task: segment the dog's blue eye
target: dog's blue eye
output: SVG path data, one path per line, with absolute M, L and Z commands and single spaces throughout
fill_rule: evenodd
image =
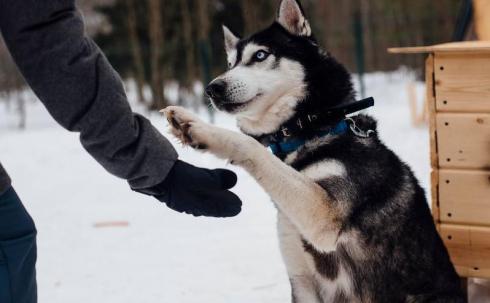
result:
M 265 60 L 269 55 L 270 54 L 264 51 L 260 50 L 261 51 L 257 51 L 254 56 L 256 60 L 260 62 Z

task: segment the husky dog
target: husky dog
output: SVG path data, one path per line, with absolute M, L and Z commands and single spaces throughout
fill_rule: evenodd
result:
M 353 101 L 355 96 L 350 76 L 344 67 L 319 48 L 299 2 L 292 0 L 281 0 L 277 19 L 270 27 L 242 40 L 224 26 L 225 43 L 229 69 L 209 84 L 206 90 L 216 108 L 236 116 L 238 126 L 244 134 L 238 133 L 207 124 L 191 113 L 180 107 L 169 107 L 164 110 L 173 133 L 184 143 L 197 149 L 211 153 L 247 170 L 271 197 L 278 210 L 278 230 L 281 250 L 292 287 L 292 302 L 301 303 L 340 302 L 436 302 L 445 303 L 466 301 L 460 288 L 460 282 L 441 239 L 437 232 L 423 191 L 409 167 L 381 142 L 376 133 L 376 122 L 367 115 L 316 120 L 316 124 L 310 122 L 335 107 Z M 283 148 L 274 155 L 263 145 L 280 144 Z

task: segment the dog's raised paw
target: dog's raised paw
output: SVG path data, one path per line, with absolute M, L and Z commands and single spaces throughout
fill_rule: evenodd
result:
M 173 111 L 169 111 L 168 116 L 167 114 L 167 119 L 170 125 L 174 128 L 180 130 L 181 128 L 180 124 L 175 117 Z
M 193 127 L 194 129 L 195 123 L 193 122 L 185 122 L 181 127 L 181 131 L 182 137 L 181 141 L 186 145 L 190 146 L 195 149 L 205 149 L 206 145 L 205 144 L 198 141 L 193 137 L 192 132 Z
M 162 111 L 165 115 L 169 123 L 170 129 L 173 135 L 179 139 L 182 143 L 196 149 L 206 149 L 206 144 L 198 141 L 192 134 L 192 130 L 198 126 L 199 124 L 203 123 L 198 117 L 187 110 L 181 107 L 175 106 L 170 106 Z

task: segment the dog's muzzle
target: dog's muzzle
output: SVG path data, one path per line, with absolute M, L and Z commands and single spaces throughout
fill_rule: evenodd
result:
M 206 95 L 214 100 L 223 100 L 226 94 L 226 87 L 227 85 L 225 81 L 220 79 L 218 79 L 213 81 L 206 87 L 205 91 Z

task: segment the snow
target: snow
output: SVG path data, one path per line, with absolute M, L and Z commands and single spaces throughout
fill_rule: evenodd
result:
M 233 189 L 244 201 L 243 211 L 239 217 L 228 219 L 195 218 L 171 211 L 153 199 L 130 191 L 126 183 L 106 173 L 81 147 L 76 134 L 70 133 L 55 124 L 43 107 L 30 93 L 27 106 L 27 128 L 23 131 L 15 129 L 16 117 L 12 109 L 8 110 L 4 102 L 0 102 L 0 159 L 11 175 L 15 187 L 36 222 L 38 230 L 38 274 L 40 303 L 130 302 L 233 303 L 266 302 L 288 302 L 290 297 L 289 283 L 279 252 L 275 228 L 275 210 L 267 195 L 245 172 L 209 155 L 204 155 L 175 145 L 182 159 L 204 167 L 229 167 L 239 174 L 239 184 Z M 377 73 L 366 77 L 367 95 L 375 97 L 377 103 L 374 109 L 367 110 L 379 119 L 379 131 L 386 144 L 401 156 L 413 169 L 424 188 L 429 189 L 429 155 L 427 127 L 412 127 L 410 119 L 406 88 L 413 75 L 405 70 L 389 74 Z M 157 113 L 146 114 L 162 132 L 167 133 L 165 120 Z M 217 113 L 216 120 L 218 125 L 235 129 L 232 117 Z M 127 221 L 128 226 L 96 228 L 95 223 Z M 417 91 L 422 103 L 424 88 L 422 83 L 416 83 Z

